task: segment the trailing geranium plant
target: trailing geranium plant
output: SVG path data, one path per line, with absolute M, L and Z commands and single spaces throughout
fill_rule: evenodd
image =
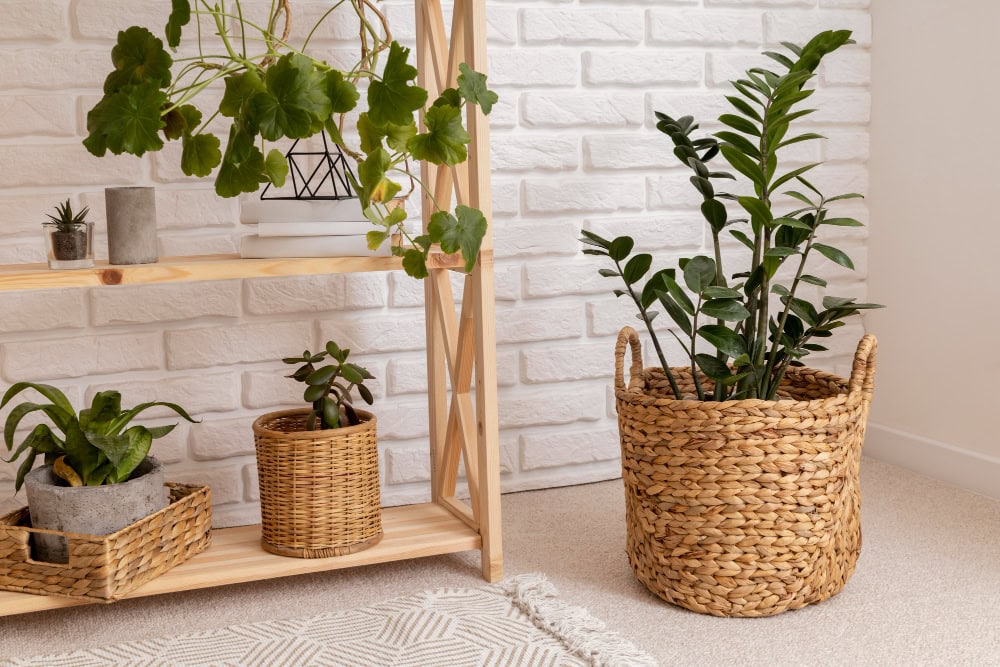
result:
M 774 399 L 788 367 L 803 365 L 801 359 L 810 353 L 828 349 L 813 340 L 827 338 L 850 317 L 880 305 L 856 302 L 854 298 L 826 296 L 819 307 L 798 295 L 802 283 L 826 287 L 826 281 L 804 270 L 815 253 L 847 269 L 855 268 L 846 253 L 817 239 L 823 228 L 862 226 L 858 220 L 831 215 L 829 204 L 863 196 L 854 192 L 827 197 L 803 175 L 822 164 L 814 163 L 784 171 L 779 168 L 779 151 L 794 144 L 823 138 L 816 133 L 788 134 L 793 122 L 816 110 L 797 108 L 815 91 L 805 88 L 823 58 L 850 41 L 850 30 L 820 32 L 803 47 L 783 42 L 789 53 L 764 52 L 781 67 L 779 71 L 753 67 L 732 84 L 737 94 L 726 97 L 736 112 L 721 115 L 718 120 L 728 128 L 709 136 L 692 136 L 699 127 L 690 116 L 675 119 L 659 112 L 657 128 L 672 139 L 675 156 L 694 173 L 689 179 L 703 198 L 700 209 L 711 230 L 714 255 L 680 259 L 678 269 L 667 268 L 650 273 L 653 258 L 647 253 L 633 254 L 634 240 L 626 235 L 609 240 L 583 230 L 584 253 L 610 258 L 615 268 L 600 269 L 600 275 L 622 279 L 625 288 L 613 290 L 617 296 L 631 298 L 650 336 L 675 398 L 685 399 L 665 356 L 653 326 L 657 302 L 683 335 L 671 331 L 688 355 L 698 400 L 749 398 Z M 723 265 L 721 240 L 725 230 L 750 251 L 749 270 L 732 273 L 730 283 Z M 713 169 L 708 164 L 720 154 L 752 186 L 752 196 L 717 191 L 717 181 L 738 180 L 733 173 Z M 777 272 L 789 261 L 794 269 L 790 281 L 778 281 Z M 792 210 L 778 210 L 781 193 L 796 204 Z M 708 393 L 698 378 L 698 369 L 715 384 Z M 731 217 L 726 201 L 742 208 L 742 217 Z M 700 340 L 712 346 L 715 354 L 699 351 Z M 806 192 L 786 188 L 798 182 Z
M 371 405 L 374 399 L 370 390 L 363 382 L 375 378 L 367 369 L 347 361 L 350 354 L 350 349 L 342 349 L 335 341 L 328 341 L 323 351 L 312 353 L 307 349 L 300 357 L 283 358 L 283 363 L 300 366 L 289 377 L 307 385 L 303 397 L 312 406 L 306 420 L 306 429 L 331 429 L 360 424 L 361 419 L 353 407 L 352 391 L 356 390 L 364 402 Z M 316 367 L 329 356 L 333 363 Z
M 367 235 L 373 250 L 398 233 L 400 241 L 392 247 L 408 274 L 420 278 L 427 276 L 426 259 L 434 243 L 447 253 L 461 252 L 467 272 L 473 268 L 488 224 L 480 210 L 464 206 L 434 213 L 424 234 L 411 236 L 404 227 L 405 208 L 388 205 L 402 190 L 392 175 L 423 185 L 410 170 L 411 162 L 425 160 L 437 165 L 453 166 L 465 161 L 470 137 L 463 124 L 463 114 L 470 104 L 489 114 L 498 97 L 486 87 L 486 76 L 461 63 L 457 88 L 448 88 L 428 106 L 428 91 L 415 84 L 417 70 L 408 63 L 410 50 L 393 41 L 385 19 L 370 0 L 336 0 L 298 44 L 290 43 L 291 0 L 273 0 L 268 16 L 258 21 L 245 14 L 240 0 L 210 4 L 205 0 L 172 0 L 172 11 L 164 30 L 167 43 L 174 50 L 181 44 L 184 28 L 195 18 L 197 55 L 173 58 L 161 40 L 146 27 L 132 26 L 121 32 L 111 54 L 114 68 L 104 82 L 104 97 L 88 112 L 85 146 L 94 155 L 130 153 L 137 156 L 162 149 L 165 141 L 179 140 L 182 144 L 181 169 L 188 176 L 206 177 L 216 170 L 215 190 L 223 198 L 257 191 L 264 182 L 283 186 L 289 167 L 280 149 L 267 150 L 267 142 L 306 138 L 324 131 L 359 163 L 354 188 L 368 217 L 378 228 Z M 360 58 L 352 70 L 340 71 L 309 51 L 310 43 L 318 28 L 341 6 L 354 12 L 360 25 Z M 360 82 L 367 83 L 367 110 L 357 118 L 360 151 L 347 146 L 343 136 L 345 115 L 357 108 Z M 201 110 L 192 103 L 202 91 L 225 86 L 218 108 Z M 225 145 L 205 128 L 219 115 L 232 119 Z M 418 131 L 415 113 L 422 111 L 425 131 Z M 211 24 L 216 39 L 211 40 L 201 21 Z

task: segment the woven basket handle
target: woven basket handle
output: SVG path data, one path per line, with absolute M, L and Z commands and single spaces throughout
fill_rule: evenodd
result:
M 861 391 L 863 401 L 869 403 L 872 399 L 874 387 L 874 377 L 876 368 L 877 346 L 877 338 L 872 334 L 866 334 L 860 341 L 854 358 L 852 371 L 848 387 L 850 395 Z
M 615 385 L 616 391 L 624 391 L 628 389 L 638 388 L 642 381 L 641 376 L 643 365 L 640 339 L 636 331 L 631 326 L 626 326 L 619 332 L 615 352 Z M 631 362 L 629 385 L 626 387 L 624 376 L 624 366 L 626 347 L 631 347 L 632 364 Z

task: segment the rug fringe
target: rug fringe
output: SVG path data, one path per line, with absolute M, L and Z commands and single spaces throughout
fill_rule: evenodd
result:
M 591 615 L 585 608 L 567 604 L 558 598 L 558 590 L 543 574 L 533 573 L 512 577 L 501 582 L 494 587 L 510 598 L 513 604 L 526 614 L 535 626 L 551 634 L 565 645 L 573 653 L 596 667 L 655 667 L 659 664 L 655 659 L 616 633 L 607 630 L 605 623 Z

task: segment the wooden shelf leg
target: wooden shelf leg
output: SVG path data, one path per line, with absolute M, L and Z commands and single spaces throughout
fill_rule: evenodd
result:
M 482 541 L 482 569 L 484 578 L 492 583 L 498 581 L 503 573 L 501 516 L 500 511 L 500 490 L 499 431 L 497 407 L 496 348 L 494 294 L 494 278 L 491 266 L 484 267 L 481 261 L 474 270 L 472 284 L 477 306 L 475 310 L 477 440 L 479 481 L 478 516 Z

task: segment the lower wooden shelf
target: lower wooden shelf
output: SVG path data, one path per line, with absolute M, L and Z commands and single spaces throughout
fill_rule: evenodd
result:
M 264 551 L 260 545 L 260 529 L 257 525 L 213 530 L 212 544 L 209 549 L 131 593 L 128 598 L 140 597 L 339 569 L 363 565 L 457 552 L 482 548 L 481 536 L 444 508 L 434 502 L 383 509 L 384 537 L 380 543 L 364 551 L 340 557 L 320 559 L 302 559 L 277 556 Z M 84 604 L 93 604 L 91 601 L 0 591 L 0 616 L 13 615 Z

